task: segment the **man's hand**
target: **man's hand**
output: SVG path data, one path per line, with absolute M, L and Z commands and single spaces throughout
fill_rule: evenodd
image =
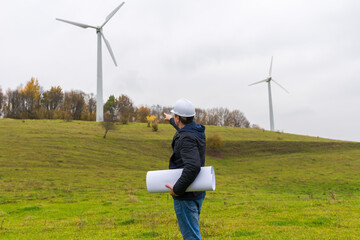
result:
M 173 186 L 172 186 L 168 184 L 164 185 L 172 191 L 170 191 L 170 195 L 171 195 L 176 197 L 180 195 L 175 194 L 173 190 Z
M 165 117 L 164 121 L 165 120 L 170 120 L 172 117 L 172 115 L 164 113 Z

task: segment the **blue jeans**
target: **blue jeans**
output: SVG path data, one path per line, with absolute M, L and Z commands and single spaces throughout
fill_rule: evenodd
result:
M 180 230 L 184 240 L 201 240 L 201 236 L 199 226 L 199 219 L 201 207 L 203 202 L 204 198 L 197 200 L 178 200 L 174 199 L 174 207 L 178 222 Z

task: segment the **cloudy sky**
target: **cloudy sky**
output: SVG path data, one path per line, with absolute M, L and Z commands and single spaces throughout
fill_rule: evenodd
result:
M 171 107 L 179 98 L 186 97 L 200 108 L 222 107 L 241 110 L 251 123 L 257 124 L 269 130 L 269 117 L 267 87 L 265 83 L 249 87 L 251 83 L 268 78 L 271 56 L 274 56 L 272 77 L 288 90 L 289 94 L 276 85 L 272 85 L 275 125 L 277 131 L 345 140 L 360 141 L 360 1 L 356 0 L 298 0 L 216 0 L 127 0 L 125 4 L 104 28 L 103 32 L 111 45 L 119 67 L 115 67 L 104 45 L 103 46 L 104 100 L 110 95 L 128 94 L 137 106 L 158 104 Z M 38 79 L 41 86 L 46 90 L 59 85 L 65 90 L 81 90 L 87 93 L 96 93 L 96 35 L 94 29 L 84 29 L 54 20 L 60 18 L 97 26 L 102 24 L 108 14 L 122 2 L 117 0 L 51 0 L 2 0 L 0 11 L 1 32 L 0 39 L 0 86 L 4 92 L 9 88 L 14 89 L 34 77 Z

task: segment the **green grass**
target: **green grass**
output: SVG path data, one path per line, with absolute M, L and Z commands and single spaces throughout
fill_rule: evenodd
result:
M 171 152 L 171 140 L 175 130 L 169 125 L 159 124 L 159 132 L 154 132 L 144 124 L 117 125 L 117 129 L 109 132 L 107 138 L 103 139 L 104 131 L 98 123 L 75 121 L 69 122 L 57 120 L 22 120 L 0 119 L 0 239 L 181 239 L 174 212 L 172 198 L 167 194 L 147 194 L 145 180 L 146 172 L 150 170 L 166 169 Z M 346 142 L 258 130 L 207 126 L 206 135 L 219 134 L 225 143 L 222 153 L 216 156 L 207 155 L 206 165 L 215 167 L 217 188 L 215 192 L 207 192 L 200 219 L 201 232 L 204 239 L 357 239 L 360 234 L 360 143 Z

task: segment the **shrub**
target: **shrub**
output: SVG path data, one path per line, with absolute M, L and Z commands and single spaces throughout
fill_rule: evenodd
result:
M 150 127 L 150 124 L 153 123 L 155 122 L 153 121 L 155 121 L 157 117 L 153 115 L 151 116 L 146 116 L 146 121 L 147 119 L 148 123 L 147 127 Z
M 222 149 L 224 145 L 224 144 L 221 137 L 217 134 L 210 136 L 207 139 L 207 147 L 210 152 L 212 152 L 219 153 Z
M 152 129 L 154 132 L 158 131 L 158 123 L 153 122 L 152 125 Z
M 252 124 L 252 128 L 255 129 L 261 130 L 262 128 L 261 129 L 260 125 L 256 124 Z
M 103 137 L 104 138 L 106 138 L 106 136 L 108 132 L 108 131 L 116 129 L 116 126 L 114 124 L 114 118 L 113 114 L 109 113 L 111 112 L 106 112 L 104 115 L 104 120 L 105 121 L 101 122 L 102 127 L 105 129 L 105 133 Z
M 72 114 L 71 116 L 70 112 L 66 112 L 64 115 L 64 120 L 68 122 L 72 121 L 73 119 Z

